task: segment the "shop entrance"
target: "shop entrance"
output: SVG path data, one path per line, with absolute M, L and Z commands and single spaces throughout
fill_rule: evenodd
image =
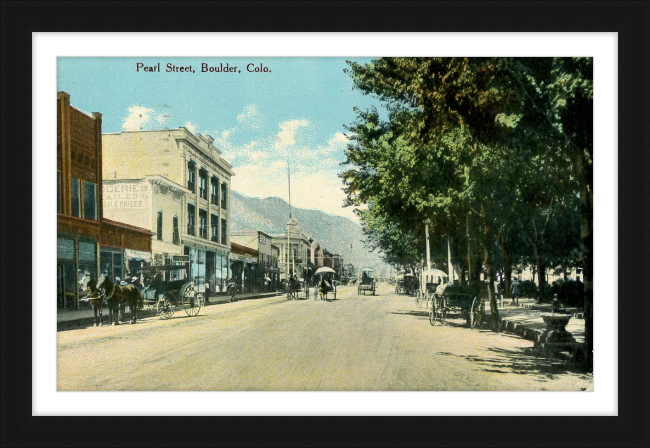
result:
M 73 262 L 59 262 L 57 265 L 57 307 L 60 309 L 76 309 L 77 291 L 77 279 L 75 265 Z

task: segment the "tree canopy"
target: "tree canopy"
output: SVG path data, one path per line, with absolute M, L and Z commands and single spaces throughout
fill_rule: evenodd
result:
M 397 263 L 423 260 L 423 222 L 428 221 L 434 242 L 448 235 L 454 242 L 482 241 L 482 247 L 471 246 L 465 265 L 472 267 L 471 252 L 482 256 L 490 286 L 494 278 L 492 257 L 493 245 L 498 246 L 509 278 L 509 265 L 515 260 L 529 261 L 536 266 L 543 286 L 546 266 L 582 264 L 585 272 L 586 301 L 591 299 L 592 160 L 593 62 L 591 58 L 380 58 L 364 65 L 350 62 L 348 71 L 357 89 L 380 100 L 386 110 L 357 110 L 357 120 L 348 126 L 351 142 L 346 152 L 348 169 L 342 174 L 349 205 L 366 208 L 359 214 L 367 236 L 389 261 Z M 490 291 L 493 319 L 497 318 L 494 291 Z M 585 302 L 585 312 L 592 307 Z

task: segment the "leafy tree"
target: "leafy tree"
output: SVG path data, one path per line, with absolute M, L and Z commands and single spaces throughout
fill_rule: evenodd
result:
M 578 180 L 582 205 L 582 248 L 586 265 L 590 256 L 591 99 L 593 90 L 591 80 L 591 60 L 538 58 L 516 59 L 481 58 L 382 58 L 367 65 L 351 63 L 349 72 L 357 88 L 380 99 L 388 111 L 388 120 L 382 123 L 376 111 L 359 112 L 359 120 L 350 128 L 356 139 L 348 149 L 348 164 L 358 167 L 347 171 L 343 177 L 351 204 L 381 204 L 380 212 L 394 222 L 414 210 L 418 221 L 429 219 L 448 234 L 456 232 L 470 211 L 481 219 L 484 257 L 488 273 L 493 319 L 498 318 L 493 290 L 492 247 L 495 236 L 499 242 L 505 267 L 509 265 L 507 248 L 516 238 L 516 227 L 531 243 L 543 285 L 548 246 L 562 230 L 547 224 L 559 222 L 561 191 L 571 191 L 570 179 Z M 590 269 L 585 268 L 586 289 L 591 285 Z M 590 309 L 586 293 L 585 312 Z

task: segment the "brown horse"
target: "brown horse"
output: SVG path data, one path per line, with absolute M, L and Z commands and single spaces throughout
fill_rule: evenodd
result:
M 97 282 L 92 279 L 89 272 L 87 270 L 79 281 L 83 292 L 88 292 L 88 295 L 79 300 L 82 301 L 89 301 L 93 307 L 95 322 L 93 326 L 102 326 L 102 308 L 104 299 L 104 295 L 97 288 Z
M 98 277 L 96 288 L 104 293 L 108 299 L 109 309 L 109 322 L 113 325 L 119 324 L 118 319 L 120 305 L 127 304 L 130 306 L 131 314 L 131 323 L 134 324 L 137 320 L 137 311 L 143 307 L 143 298 L 139 290 L 132 284 L 122 286 L 114 284 L 107 275 L 103 273 Z

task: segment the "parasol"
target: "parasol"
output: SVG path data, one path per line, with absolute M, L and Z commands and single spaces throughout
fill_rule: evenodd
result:
M 334 273 L 336 273 L 337 272 L 333 269 L 329 267 L 321 267 L 316 270 L 315 274 Z

